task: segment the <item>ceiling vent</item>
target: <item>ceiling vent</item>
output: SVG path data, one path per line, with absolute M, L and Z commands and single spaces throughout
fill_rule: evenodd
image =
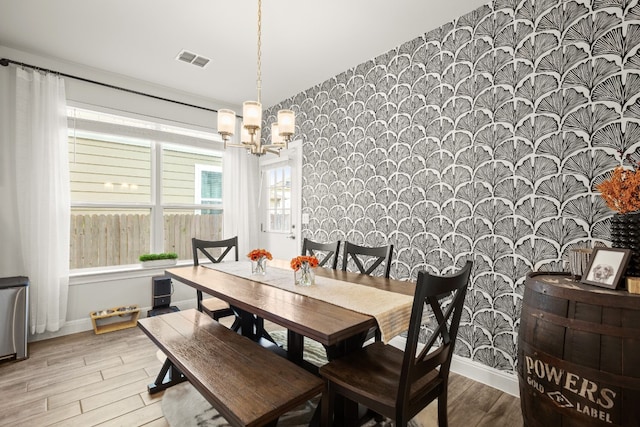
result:
M 210 59 L 185 50 L 182 50 L 176 58 L 176 60 L 187 63 L 197 66 L 201 68 L 205 68 L 210 61 Z

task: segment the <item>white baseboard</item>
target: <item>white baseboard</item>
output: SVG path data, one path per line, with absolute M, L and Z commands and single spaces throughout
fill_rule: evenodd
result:
M 91 320 L 88 316 L 86 319 L 79 319 L 65 322 L 64 326 L 55 332 L 46 332 L 39 334 L 32 335 L 30 334 L 28 338 L 28 342 L 34 342 L 63 336 L 93 330 L 93 325 Z M 196 308 L 196 304 L 195 300 L 187 300 L 173 303 L 170 305 L 177 306 L 180 310 L 184 310 L 192 308 Z M 140 312 L 140 317 L 146 317 L 147 311 L 151 309 L 149 305 L 148 307 L 141 307 Z
M 519 388 L 517 374 L 498 370 L 479 363 L 467 358 L 454 355 L 452 359 L 451 371 L 502 391 L 516 397 L 519 397 Z
M 454 355 L 452 359 L 451 370 L 453 372 L 489 386 L 519 398 L 519 388 L 517 374 L 498 370 L 479 363 L 467 358 Z M 391 345 L 404 350 L 406 343 L 406 338 L 398 336 L 389 341 Z

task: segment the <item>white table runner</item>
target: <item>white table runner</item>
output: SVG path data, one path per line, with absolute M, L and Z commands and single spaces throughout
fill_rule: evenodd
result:
M 386 342 L 408 329 L 413 300 L 411 296 L 387 291 L 368 286 L 328 278 L 316 275 L 315 285 L 307 287 L 298 286 L 294 284 L 294 270 L 281 269 L 268 265 L 266 275 L 251 275 L 251 261 L 240 261 L 238 262 L 227 262 L 216 264 L 208 264 L 206 267 L 236 276 L 241 277 L 326 302 L 363 314 L 369 315 L 375 318 L 381 333 L 382 340 Z

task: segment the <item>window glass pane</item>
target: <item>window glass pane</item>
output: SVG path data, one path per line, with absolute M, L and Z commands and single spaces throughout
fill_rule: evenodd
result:
M 151 199 L 151 142 L 114 137 L 107 135 L 92 135 L 87 134 L 83 137 L 77 135 L 69 139 L 69 145 L 71 202 L 126 203 L 149 203 Z
M 191 239 L 194 237 L 206 240 L 222 240 L 222 209 L 201 210 L 164 209 L 164 251 L 177 253 L 179 259 L 192 259 L 192 246 Z
M 222 157 L 218 152 L 173 145 L 164 145 L 162 155 L 162 203 L 167 204 L 204 204 L 222 204 Z M 202 197 L 206 193 L 211 197 Z
M 268 230 L 278 232 L 289 232 L 291 227 L 291 168 L 287 166 L 272 169 L 267 172 L 269 178 L 267 191 L 269 200 L 268 201 L 267 217 Z
M 215 202 L 220 202 L 222 199 L 222 173 L 213 171 L 202 170 L 200 175 L 201 181 L 201 199 L 203 203 L 211 204 Z
M 120 208 L 116 210 L 103 208 L 71 208 L 70 269 L 100 267 L 139 263 L 139 255 L 150 252 L 150 209 L 127 209 Z

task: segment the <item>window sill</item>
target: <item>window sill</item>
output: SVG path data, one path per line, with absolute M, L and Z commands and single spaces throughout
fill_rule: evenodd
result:
M 70 286 L 127 279 L 143 277 L 150 277 L 163 274 L 166 267 L 144 267 L 140 264 L 131 264 L 127 265 L 79 269 L 71 270 L 69 275 L 70 279 Z M 191 260 L 179 260 L 176 265 L 170 267 L 186 266 L 194 264 Z

